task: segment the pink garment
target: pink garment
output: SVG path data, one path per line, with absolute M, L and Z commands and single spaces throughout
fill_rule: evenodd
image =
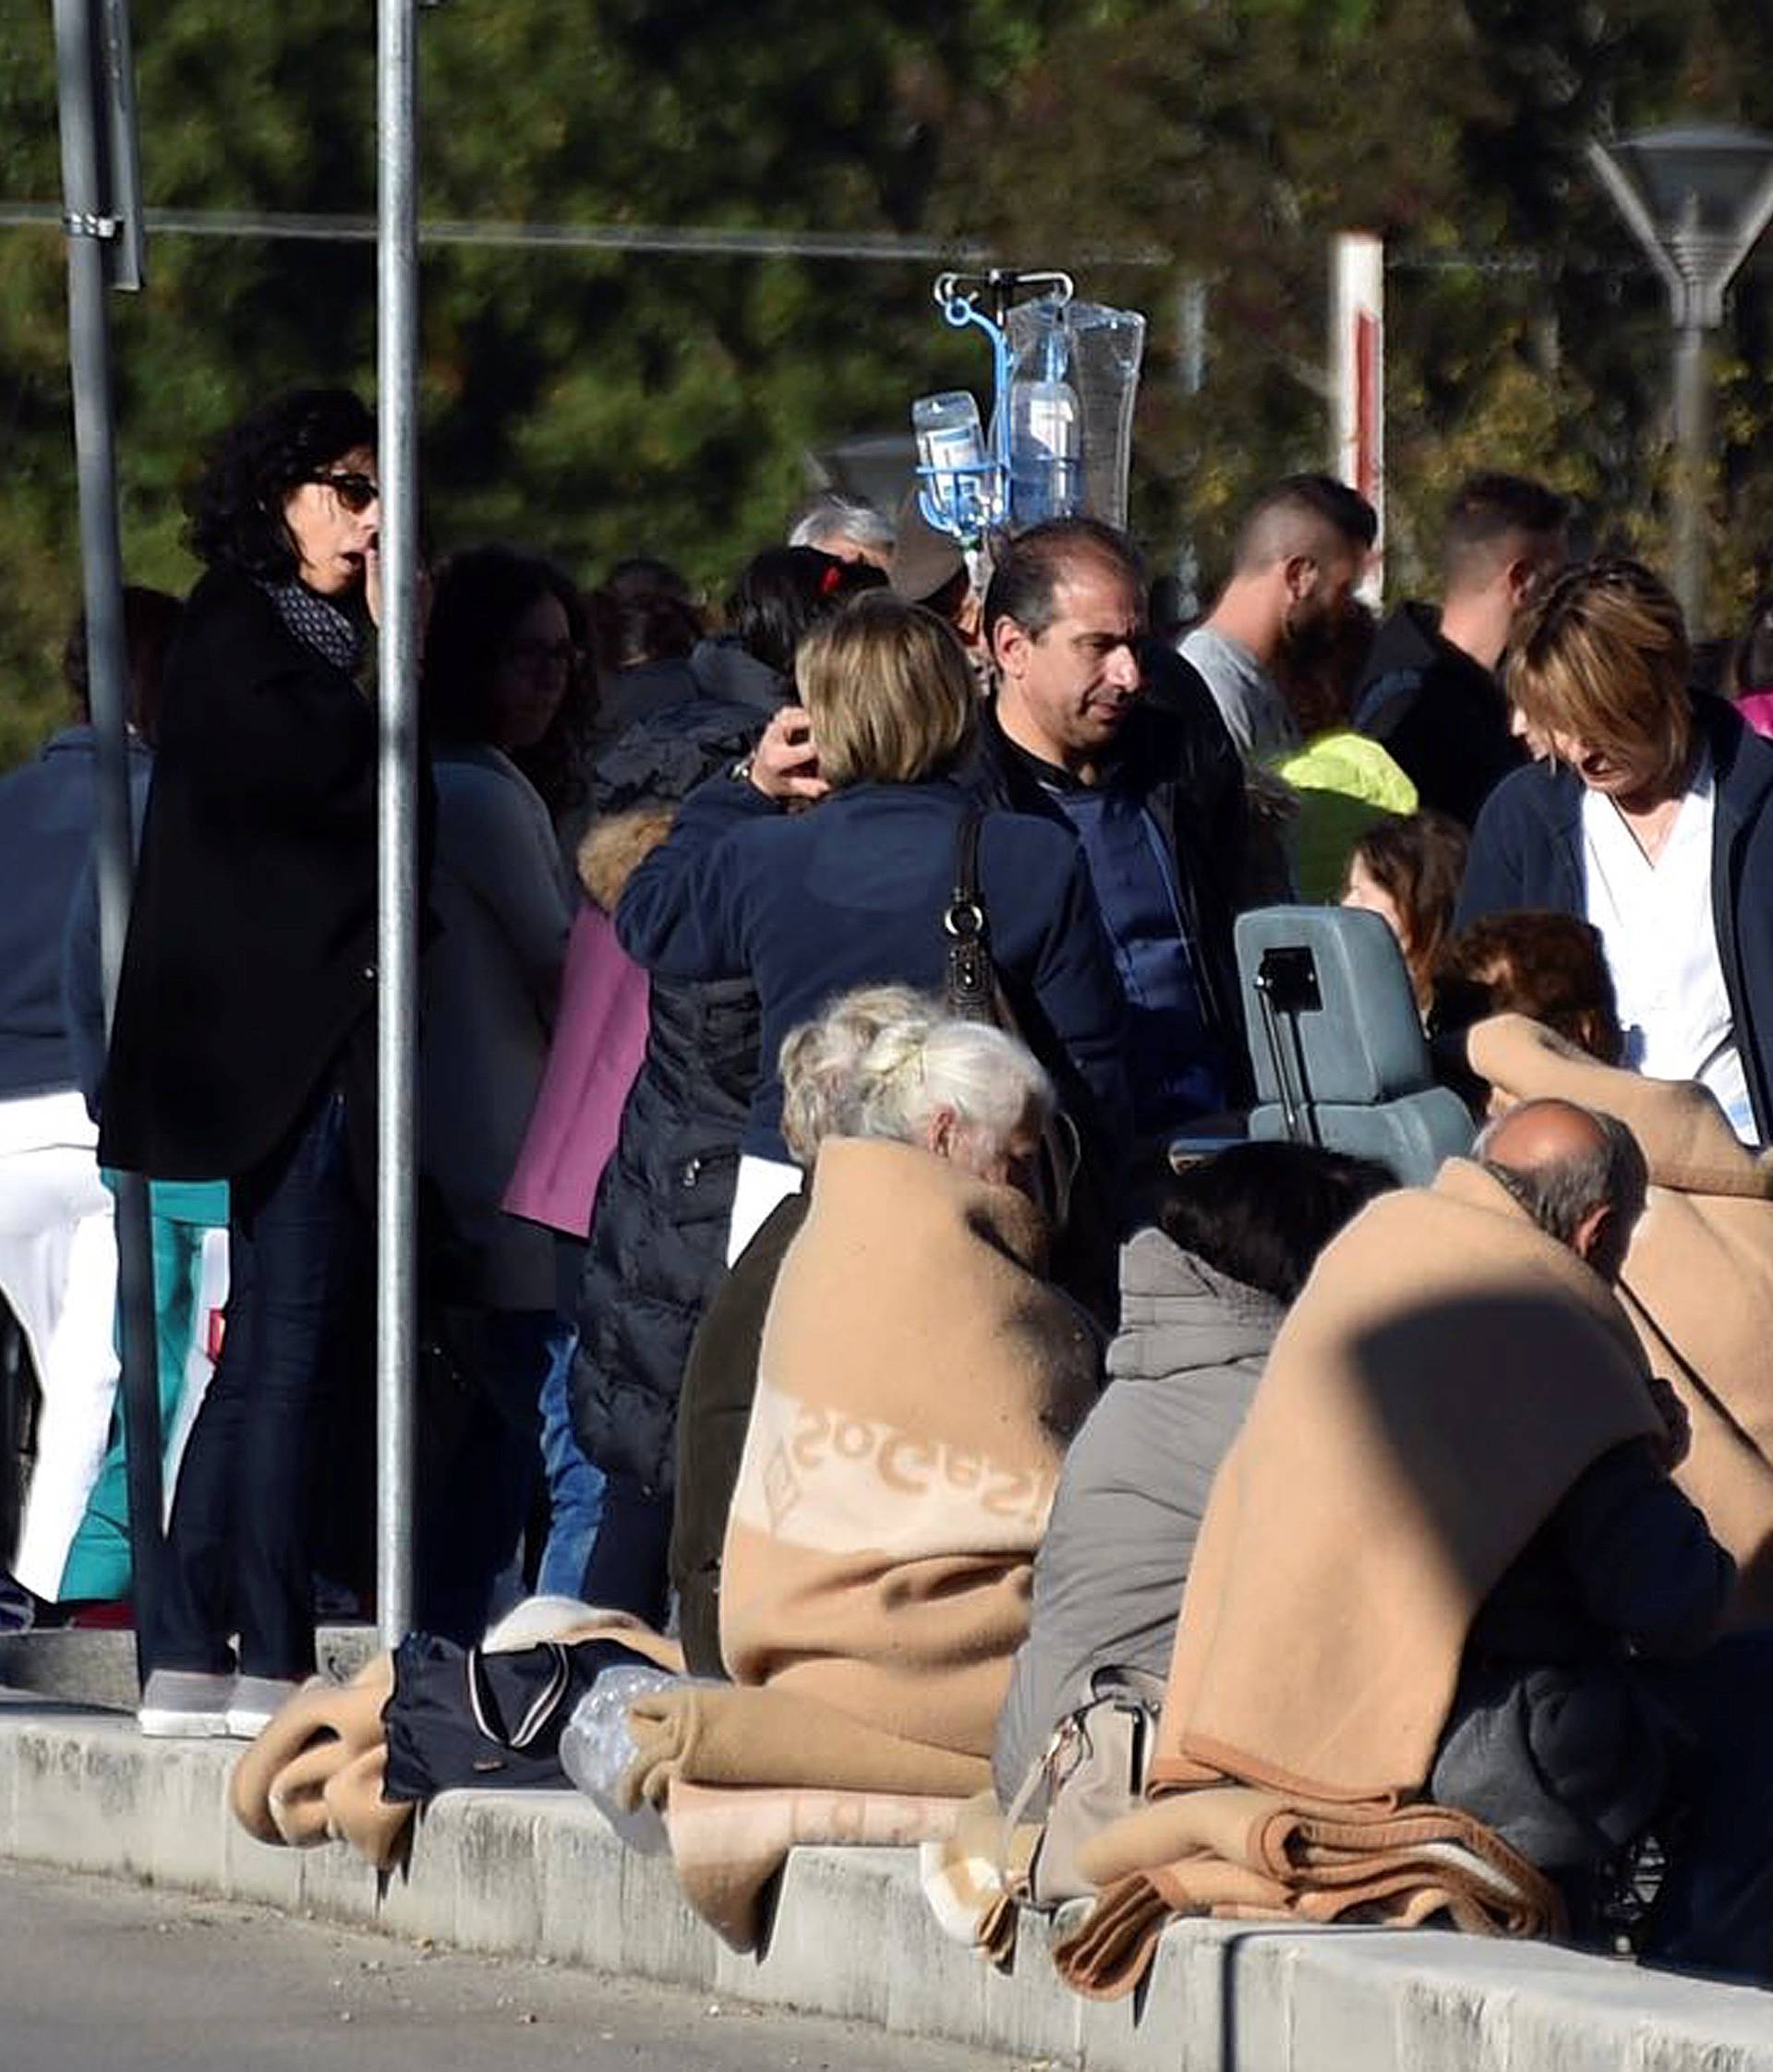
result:
M 1735 699 L 1736 709 L 1748 726 L 1759 735 L 1773 740 L 1773 689 L 1752 691 Z
M 598 1181 L 615 1148 L 623 1106 L 643 1061 L 648 1025 L 649 980 L 619 946 L 609 915 L 589 902 L 581 906 L 569 938 L 557 1024 L 533 1112 L 502 1206 L 508 1212 L 581 1237 L 587 1235 Z

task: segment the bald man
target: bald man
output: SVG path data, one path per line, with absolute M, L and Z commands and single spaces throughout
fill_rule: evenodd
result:
M 1578 1934 L 1611 1939 L 1604 1902 L 1625 1885 L 1636 1845 L 1653 1832 L 1667 1851 L 1668 1874 L 1636 1946 L 1645 1957 L 1763 1981 L 1773 1974 L 1773 1773 L 1762 1746 L 1773 1704 L 1773 1636 L 1763 1631 L 1714 1638 L 1734 1581 L 1734 1563 L 1668 1475 L 1685 1445 L 1685 1418 L 1666 1382 L 1653 1387 L 1669 1429 L 1663 1440 L 1635 1440 L 1604 1453 L 1582 1476 L 1490 1593 L 1469 1632 L 1456 1694 L 1429 1781 L 1431 1797 L 1479 1817 L 1561 1884 Z M 1545 1235 L 1566 1246 L 1610 1284 L 1616 1278 L 1648 1189 L 1645 1157 L 1622 1122 L 1562 1099 L 1538 1099 L 1518 1105 L 1481 1133 L 1472 1155 Z
M 1484 1130 L 1474 1150 L 1474 1158 L 1498 1179 L 1544 1232 L 1576 1253 L 1610 1285 L 1616 1283 L 1634 1228 L 1645 1210 L 1648 1173 L 1642 1150 L 1624 1124 L 1565 1100 L 1547 1098 L 1521 1102 Z
M 1286 477 L 1268 491 L 1250 512 L 1240 534 L 1232 574 L 1207 618 L 1182 643 L 1181 653 L 1207 682 L 1230 734 L 1248 764 L 1264 765 L 1301 745 L 1301 736 L 1272 672 L 1283 653 L 1307 662 L 1328 643 L 1349 607 L 1377 536 L 1377 518 L 1372 507 L 1353 489 L 1327 476 L 1306 474 Z

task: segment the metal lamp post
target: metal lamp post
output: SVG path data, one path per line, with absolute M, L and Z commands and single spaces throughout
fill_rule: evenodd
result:
M 1773 217 L 1773 136 L 1740 128 L 1693 125 L 1644 133 L 1613 143 L 1589 145 L 1590 163 L 1667 287 L 1676 342 L 1673 391 L 1676 456 L 1673 570 L 1675 589 L 1694 632 L 1699 632 L 1705 590 L 1705 485 L 1710 445 L 1710 336 L 1724 321 L 1726 291 Z

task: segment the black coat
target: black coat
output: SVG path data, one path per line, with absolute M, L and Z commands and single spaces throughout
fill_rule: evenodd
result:
M 1758 1137 L 1773 1142 L 1773 747 L 1751 731 L 1731 705 L 1714 696 L 1695 700 L 1695 717 L 1713 755 L 1715 789 L 1711 909 L 1722 970 Z M 1584 916 L 1586 910 L 1582 829 L 1583 788 L 1577 776 L 1563 766 L 1534 765 L 1509 777 L 1491 797 L 1478 820 L 1455 916 L 1457 928 L 1487 916 L 1524 910 L 1547 910 Z
M 663 1493 L 674 1487 L 677 1402 L 692 1337 L 722 1273 L 742 1137 L 759 1073 L 760 1008 L 748 980 L 689 983 L 654 978 L 645 1060 L 623 1111 L 616 1149 L 599 1184 L 576 1304 L 581 1338 L 572 1385 L 573 1420 L 581 1446 L 597 1464 Z M 772 713 L 792 694 L 787 681 L 729 642 L 706 642 L 691 659 L 699 694 L 641 720 L 597 764 L 596 789 L 603 825 L 615 833 L 616 816 L 680 799 L 705 777 L 749 752 Z
M 1496 675 L 1442 636 L 1432 607 L 1406 602 L 1389 617 L 1379 632 L 1355 698 L 1355 723 L 1359 731 L 1381 742 L 1417 787 L 1419 805 L 1447 813 L 1469 828 L 1493 789 L 1526 761 L 1525 746 L 1513 734 L 1505 694 Z
M 1248 1098 L 1248 1065 L 1233 937 L 1237 892 L 1244 868 L 1248 825 L 1242 763 L 1206 684 L 1185 660 L 1157 643 L 1147 643 L 1140 652 L 1147 690 L 1123 726 L 1104 781 L 1137 792 L 1149 805 L 1171 849 L 1178 896 L 1197 954 L 1203 1010 L 1224 1050 L 1230 1101 Z M 985 803 L 1069 824 L 1042 781 L 1066 782 L 1058 771 L 1046 771 L 1007 738 L 989 702 L 983 716 L 978 754 L 968 785 Z
M 165 1178 L 235 1178 L 250 1173 L 283 1143 L 348 1046 L 361 1051 L 376 1003 L 377 726 L 372 703 L 352 678 L 295 637 L 259 585 L 239 572 L 213 570 L 194 589 L 171 658 L 106 1075 L 100 1154 L 105 1163 Z
M 1542 1869 L 1556 1873 L 1606 1861 L 1635 1838 L 1661 1807 L 1668 1773 L 1670 1727 L 1643 1668 L 1690 1655 L 1709 1641 L 1731 1592 L 1735 1563 L 1712 1537 L 1703 1515 L 1654 1463 L 1642 1440 L 1607 1452 L 1587 1468 L 1488 1596 L 1469 1631 L 1457 1689 L 1437 1753 L 1430 1787 L 1435 1801 L 1472 1813 Z
M 677 1480 L 669 1557 L 672 1583 L 679 1592 L 680 1632 L 691 1674 L 725 1677 L 719 1644 L 719 1591 L 725 1533 L 737 1484 L 756 1386 L 761 1343 L 771 1300 L 788 1251 L 805 1222 L 812 1198 L 803 1192 L 785 1199 L 767 1217 L 721 1283 L 695 1335 L 684 1374 L 677 1436 Z

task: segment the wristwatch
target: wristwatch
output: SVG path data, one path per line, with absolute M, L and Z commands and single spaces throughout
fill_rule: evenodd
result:
M 728 773 L 730 778 L 736 783 L 749 783 L 752 776 L 754 758 L 750 753 L 731 764 Z

